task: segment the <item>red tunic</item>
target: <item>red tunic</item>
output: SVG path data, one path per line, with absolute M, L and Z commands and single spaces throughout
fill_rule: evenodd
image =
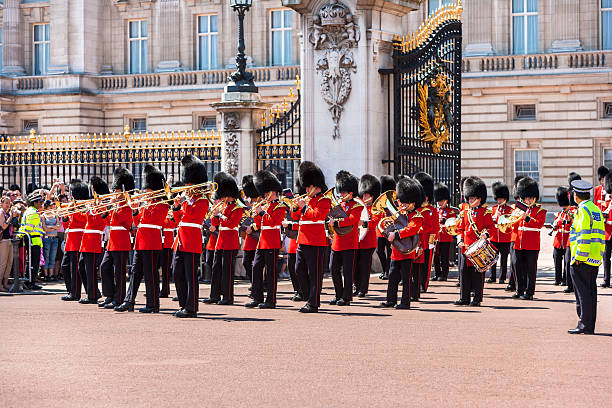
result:
M 351 250 L 358 249 L 359 245 L 359 225 L 361 216 L 363 209 L 363 205 L 353 200 L 348 201 L 348 202 L 341 204 L 343 208 L 348 215 L 348 217 L 338 220 L 337 223 L 339 227 L 344 227 L 351 226 L 353 227 L 348 234 L 342 236 L 337 233 L 334 233 L 331 249 L 335 251 Z
M 209 208 L 209 203 L 207 199 L 203 197 L 201 198 L 192 198 L 182 203 L 181 208 L 177 211 L 173 211 L 175 220 L 178 224 L 178 229 L 177 234 L 172 246 L 175 251 L 179 250 L 183 252 L 194 253 L 202 253 L 203 244 L 202 227 Z
M 119 209 L 110 211 L 110 212 L 106 219 L 107 223 L 110 228 L 109 239 L 107 247 L 107 251 L 130 251 L 132 247 L 130 232 L 133 222 L 132 210 L 128 207 L 124 207 Z
M 214 216 L 211 220 L 211 228 L 213 225 L 216 229 L 215 232 L 210 234 L 206 247 L 206 250 L 214 251 L 216 246 L 216 243 L 218 235 L 219 218 Z
M 258 244 L 258 240 L 251 235 L 253 234 L 246 234 L 243 245 L 243 251 L 253 251 L 257 249 Z M 260 230 L 262 223 L 261 216 L 257 214 L 253 217 L 254 223 L 254 227 L 252 226 L 250 227 L 254 230 Z
M 606 209 L 606 191 L 604 190 L 602 185 L 599 185 L 595 187 L 593 201 L 602 211 Z
M 555 218 L 552 225 L 556 229 L 553 234 L 553 244 L 554 248 L 561 249 L 566 249 L 569 245 L 569 236 L 571 225 L 572 216 L 571 213 L 572 212 L 571 207 L 569 207 L 556 214 Z
M 383 215 L 375 215 L 371 213 L 372 205 L 366 206 L 369 216 L 368 226 L 366 235 L 363 238 L 359 243 L 359 249 L 369 249 L 377 247 L 377 233 L 378 231 L 377 226 L 381 219 Z
M 106 220 L 99 214 L 94 216 L 91 212 L 87 212 L 86 215 L 87 221 L 84 230 L 79 252 L 96 253 L 102 253 L 102 238 L 104 230 L 106 226 Z
M 74 213 L 68 217 L 68 221 L 63 223 L 66 239 L 64 252 L 70 252 L 79 251 L 81 244 L 84 229 L 87 221 L 87 216 L 83 213 Z
M 140 209 L 139 213 L 134 218 L 134 224 L 138 227 L 136 235 L 134 249 L 137 250 L 162 250 L 162 227 L 168 214 L 168 205 L 164 203 L 156 204 Z
M 439 221 L 439 217 L 436 209 L 429 204 L 425 204 L 417 210 L 423 215 L 423 223 L 420 235 L 420 247 L 424 250 L 433 248 L 432 244 L 435 240 L 439 231 L 440 226 Z M 420 251 L 415 259 L 415 263 L 425 263 L 424 255 L 424 251 Z
M 301 215 L 297 240 L 298 244 L 314 246 L 328 246 L 325 225 L 325 220 L 329 212 L 331 205 L 331 199 L 324 197 L 321 193 L 310 199 L 307 205 L 302 209 L 297 211 L 303 211 Z
M 243 212 L 242 208 L 237 206 L 235 202 L 231 202 L 226 204 L 221 217 L 220 216 L 219 233 L 216 243 L 215 250 L 237 250 L 240 248 L 239 235 L 238 231 Z
M 287 227 L 287 229 L 292 229 L 290 230 L 298 231 L 299 229 L 299 221 L 301 216 L 301 212 L 297 211 L 299 212 L 290 213 L 292 221 Z M 297 239 L 289 239 L 289 244 L 287 249 L 287 253 L 290 254 L 296 254 L 297 252 Z
M 612 200 L 606 199 L 601 207 L 603 207 L 602 211 L 604 215 L 605 225 L 605 239 L 608 240 L 611 238 L 612 234 Z M 574 207 L 572 214 L 576 211 Z
M 492 213 L 493 221 L 497 224 L 501 215 L 508 215 L 513 212 L 513 208 L 507 204 L 501 205 L 503 206 L 497 205 L 492 206 Z M 496 228 L 495 232 L 490 238 L 492 242 L 503 243 L 508 243 L 512 241 L 512 231 L 505 233 L 500 232 L 498 228 Z
M 447 233 L 443 227 L 445 222 L 449 219 L 458 217 L 458 209 L 451 207 L 447 205 L 447 206 L 438 209 L 440 228 L 440 232 L 438 236 L 438 242 L 452 242 L 453 236 Z
M 422 228 L 423 222 L 423 217 L 419 211 L 412 211 L 407 214 L 408 222 L 406 227 L 398 231 L 399 233 L 399 237 L 402 239 L 419 234 Z M 396 249 L 391 242 L 392 249 L 391 260 L 398 261 L 406 260 L 415 258 L 415 254 L 419 251 L 417 250 L 413 251 L 409 254 L 405 254 Z
M 162 241 L 162 245 L 164 249 L 169 249 L 173 248 L 174 236 L 174 232 L 178 224 L 174 216 L 170 217 L 167 216 L 162 225 L 163 229 Z
M 458 230 L 461 234 L 464 245 L 461 250 L 464 255 L 466 251 L 472 244 L 480 239 L 480 237 L 473 228 L 469 220 L 469 215 L 471 211 L 473 221 L 475 225 L 475 229 L 482 234 L 487 231 L 490 237 L 495 233 L 496 229 L 495 224 L 492 218 L 492 211 L 485 206 L 480 206 L 476 208 L 467 208 L 460 211 L 460 221 L 458 226 Z M 470 261 L 466 259 L 468 267 L 473 265 Z
M 280 249 L 282 245 L 281 238 L 281 225 L 286 213 L 286 207 L 278 201 L 274 201 L 267 206 L 260 216 L 261 224 L 261 231 L 257 249 Z
M 546 216 L 546 210 L 542 208 L 538 203 L 535 206 L 531 207 L 527 210 L 527 215 L 531 219 L 527 222 L 524 218 L 514 224 L 514 228 L 516 236 L 516 239 L 514 248 L 517 250 L 540 250 L 540 231 L 545 222 Z

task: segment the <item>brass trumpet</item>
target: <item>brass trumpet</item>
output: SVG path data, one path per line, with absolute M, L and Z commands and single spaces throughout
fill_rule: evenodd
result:
M 281 197 L 281 201 L 289 207 L 292 211 L 296 210 L 298 206 L 297 202 L 301 199 L 309 199 L 311 196 L 311 194 L 305 194 L 297 196 L 290 198 L 283 196 Z
M 499 231 L 505 234 L 510 232 L 516 223 L 522 218 L 524 214 L 529 208 L 527 205 L 520 201 L 515 202 L 515 208 L 510 215 L 501 215 L 498 219 L 496 225 Z

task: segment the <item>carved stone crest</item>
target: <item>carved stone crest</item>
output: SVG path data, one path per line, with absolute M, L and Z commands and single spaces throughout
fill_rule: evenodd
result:
M 239 138 L 237 130 L 240 126 L 240 119 L 238 113 L 229 113 L 225 115 L 224 126 L 225 133 L 224 136 L 224 147 L 226 160 L 225 161 L 225 171 L 235 177 L 237 176 L 239 167 Z
M 356 47 L 360 38 L 359 28 L 354 21 L 354 17 L 347 6 L 338 0 L 331 0 L 320 9 L 313 17 L 313 24 L 308 39 L 315 49 L 322 52 L 316 62 L 315 67 L 321 79 L 321 94 L 328 106 L 334 124 L 333 137 L 336 138 L 340 136 L 339 129 L 339 122 L 344 105 L 350 94 L 352 86 L 351 79 L 351 72 L 356 72 L 356 65 L 351 48 Z

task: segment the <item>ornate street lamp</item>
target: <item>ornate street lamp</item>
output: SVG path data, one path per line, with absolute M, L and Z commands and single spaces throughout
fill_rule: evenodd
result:
M 239 32 L 238 51 L 236 59 L 236 64 L 237 70 L 229 76 L 230 82 L 226 87 L 227 92 L 244 92 L 257 93 L 258 89 L 255 85 L 253 80 L 254 78 L 252 73 L 246 71 L 246 61 L 244 35 L 244 19 L 245 13 L 249 10 L 252 5 L 252 0 L 230 0 L 230 5 L 234 11 L 238 12 L 239 22 Z

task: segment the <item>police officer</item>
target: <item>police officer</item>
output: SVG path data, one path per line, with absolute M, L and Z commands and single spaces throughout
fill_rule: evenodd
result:
M 590 192 L 593 188 L 592 184 L 584 180 L 576 180 L 571 183 L 574 199 L 578 207 L 570 232 L 571 264 L 570 272 L 574 287 L 576 299 L 576 307 L 579 320 L 577 328 L 568 330 L 569 334 L 593 334 L 595 329 L 597 302 L 597 290 L 596 279 L 598 272 L 598 268 L 602 261 L 604 249 L 605 227 L 602 211 L 591 201 Z
M 25 288 L 32 290 L 38 290 L 43 288 L 36 284 L 36 278 L 39 269 L 42 246 L 42 236 L 44 233 L 41 218 L 39 212 L 43 203 L 43 197 L 38 190 L 31 193 L 27 199 L 29 206 L 24 213 L 21 220 L 21 225 L 18 232 L 29 235 L 30 240 L 24 238 L 24 245 L 30 252 L 30 260 L 31 270 L 30 281 L 25 284 Z

